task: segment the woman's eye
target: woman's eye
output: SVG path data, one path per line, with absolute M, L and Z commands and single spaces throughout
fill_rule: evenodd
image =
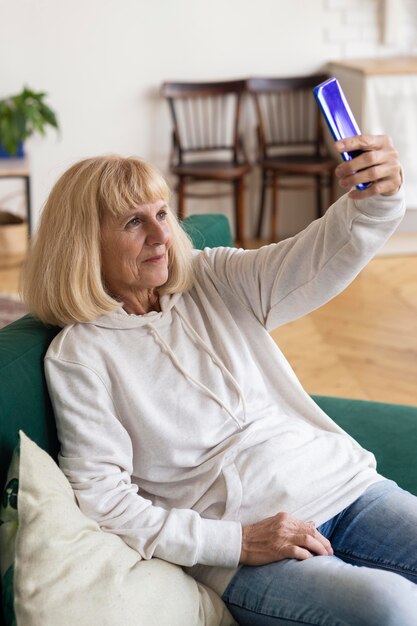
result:
M 128 227 L 132 227 L 136 226 L 140 224 L 140 222 L 139 218 L 135 217 L 130 220 L 129 221 L 126 225 Z
M 158 219 L 162 221 L 166 219 L 167 215 L 167 211 L 165 210 L 160 210 L 162 211 L 158 212 Z

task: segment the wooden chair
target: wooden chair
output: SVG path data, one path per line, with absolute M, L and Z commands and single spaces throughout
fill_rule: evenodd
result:
M 271 240 L 277 241 L 277 231 L 279 196 L 280 189 L 297 189 L 311 187 L 315 188 L 317 217 L 322 216 L 322 188 L 327 188 L 329 205 L 333 202 L 334 169 L 337 164 L 328 153 L 324 142 L 321 116 L 312 91 L 313 87 L 326 80 L 327 76 L 317 74 L 300 77 L 278 78 L 250 78 L 247 83 L 247 89 L 253 98 L 256 110 L 258 147 L 258 161 L 262 173 L 260 204 L 257 229 L 257 238 L 261 236 L 265 207 L 266 187 L 272 187 L 272 203 L 270 229 Z M 295 177 L 306 177 L 310 179 L 306 185 L 294 181 Z
M 168 101 L 173 123 L 173 141 L 170 165 L 170 170 L 178 178 L 178 217 L 181 221 L 185 216 L 185 197 L 215 197 L 225 194 L 220 191 L 202 194 L 190 193 L 189 184 L 207 181 L 232 184 L 234 199 L 235 233 L 239 245 L 244 245 L 245 235 L 244 180 L 251 168 L 245 153 L 240 133 L 241 103 L 245 93 L 246 83 L 245 79 L 219 82 L 165 82 L 162 87 L 162 94 Z

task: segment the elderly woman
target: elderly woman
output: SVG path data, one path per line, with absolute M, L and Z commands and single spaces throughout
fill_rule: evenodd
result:
M 64 327 L 50 346 L 44 363 L 61 445 L 60 465 L 71 483 L 81 509 L 105 530 L 119 535 L 145 559 L 156 557 L 184 566 L 190 574 L 220 593 L 239 624 L 406 625 L 417 624 L 417 499 L 377 473 L 375 459 L 322 412 L 304 390 L 267 331 L 314 310 L 344 289 L 397 227 L 404 213 L 399 158 L 388 137 L 360 136 L 335 145 L 338 151 L 365 150 L 355 160 L 339 164 L 336 172 L 342 187 L 352 190 L 336 202 L 323 217 L 293 238 L 255 250 L 222 248 L 194 251 L 169 206 L 169 191 L 162 176 L 142 160 L 113 157 L 90 158 L 74 165 L 58 180 L 47 201 L 26 270 L 26 303 L 43 322 Z M 351 189 L 360 182 L 373 183 L 366 191 Z

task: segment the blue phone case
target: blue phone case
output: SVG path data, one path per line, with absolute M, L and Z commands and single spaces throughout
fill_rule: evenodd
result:
M 360 130 L 340 85 L 336 78 L 333 77 L 315 87 L 313 91 L 316 99 L 325 118 L 329 128 L 335 140 L 339 140 L 361 134 Z M 359 151 L 343 152 L 341 154 L 344 160 L 351 160 L 363 152 Z M 368 188 L 370 183 L 362 183 L 357 185 L 357 189 L 362 190 Z

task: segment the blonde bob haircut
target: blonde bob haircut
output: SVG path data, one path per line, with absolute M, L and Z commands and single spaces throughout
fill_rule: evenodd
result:
M 106 215 L 122 216 L 136 206 L 161 200 L 169 201 L 169 188 L 162 175 L 144 160 L 114 156 L 103 156 L 83 160 L 70 167 L 56 182 L 43 208 L 37 233 L 32 242 L 23 272 L 22 295 L 29 310 L 44 323 L 63 326 L 77 322 L 91 321 L 120 307 L 120 303 L 107 292 L 102 280 L 101 263 L 101 223 Z M 168 252 L 169 279 L 159 290 L 160 295 L 187 291 L 192 285 L 192 243 L 178 222 L 173 212 L 168 208 L 167 221 L 172 233 L 172 244 Z

